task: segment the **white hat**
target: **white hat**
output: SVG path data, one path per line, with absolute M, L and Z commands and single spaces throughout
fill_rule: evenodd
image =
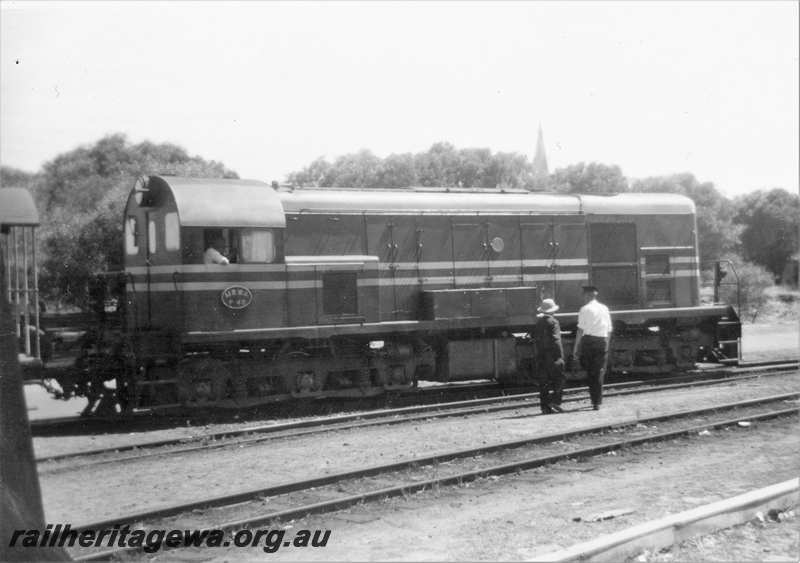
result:
M 537 310 L 543 313 L 552 313 L 556 312 L 560 308 L 553 299 L 543 299 L 541 306 Z

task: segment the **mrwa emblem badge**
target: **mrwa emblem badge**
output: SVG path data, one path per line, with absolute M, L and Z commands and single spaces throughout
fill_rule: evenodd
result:
M 247 287 L 241 286 L 230 286 L 222 291 L 221 296 L 221 301 L 225 307 L 236 310 L 243 309 L 251 304 L 253 297 L 251 292 Z

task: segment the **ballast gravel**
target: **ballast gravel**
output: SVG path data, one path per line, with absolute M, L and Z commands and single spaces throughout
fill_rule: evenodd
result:
M 646 417 L 699 407 L 794 391 L 798 390 L 798 373 L 706 387 L 608 398 L 599 412 L 590 410 L 587 403 L 569 403 L 567 413 L 538 417 L 538 405 L 509 411 L 368 428 L 328 432 L 297 438 L 272 440 L 248 446 L 166 456 L 84 468 L 72 471 L 40 473 L 40 479 L 46 516 L 49 522 L 88 522 L 137 511 L 311 477 L 479 445 L 576 429 L 598 424 Z

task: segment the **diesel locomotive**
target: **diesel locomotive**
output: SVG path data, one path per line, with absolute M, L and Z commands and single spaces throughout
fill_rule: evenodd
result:
M 734 310 L 728 305 L 700 306 L 695 206 L 689 198 L 673 194 L 574 195 L 505 190 L 415 188 L 382 190 L 276 187 L 257 181 L 186 178 L 152 174 L 139 179 L 130 193 L 124 213 L 124 272 L 95 287 L 98 319 L 75 369 L 86 381 L 116 379 L 116 399 L 124 409 L 206 406 L 240 407 L 297 397 L 363 396 L 413 388 L 418 382 L 493 379 L 499 382 L 531 381 L 533 344 L 528 336 L 541 298 L 556 299 L 566 348 L 571 347 L 583 285 L 594 284 L 611 311 L 614 325 L 609 366 L 613 372 L 656 374 L 693 367 L 697 361 L 737 361 L 741 326 Z M 228 264 L 205 264 L 204 255 L 211 242 L 221 240 Z

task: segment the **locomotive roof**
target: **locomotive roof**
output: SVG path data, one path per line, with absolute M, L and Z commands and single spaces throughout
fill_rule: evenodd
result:
M 39 225 L 38 213 L 31 195 L 25 188 L 2 188 L 0 191 L 0 225 L 7 226 L 35 226 Z
M 692 200 L 679 194 L 661 193 L 628 193 L 612 195 L 592 195 L 539 193 L 520 191 L 511 192 L 434 189 L 390 189 L 374 190 L 319 188 L 308 189 L 303 188 L 278 192 L 285 212 L 333 212 L 350 213 L 361 212 L 392 213 L 448 213 L 521 214 L 613 214 L 636 215 L 665 214 L 695 214 L 695 206 Z
M 176 177 L 152 175 L 140 178 L 133 190 L 132 196 L 142 191 L 145 204 L 163 204 L 165 193 L 171 193 L 177 207 L 180 223 L 184 226 L 223 227 L 285 227 L 285 216 L 283 208 L 275 190 L 263 182 L 250 180 Z
M 686 215 L 695 213 L 694 201 L 682 195 L 665 193 L 628 193 L 612 195 L 587 195 L 532 192 L 522 191 L 470 190 L 437 188 L 373 189 L 321 188 L 275 189 L 263 182 L 251 180 L 200 178 L 150 175 L 140 178 L 131 193 L 128 206 L 161 206 L 173 199 L 182 226 L 215 227 L 261 227 L 280 228 L 286 225 L 285 213 L 308 213 L 443 214 L 477 214 L 549 215 L 556 214 L 615 215 Z

